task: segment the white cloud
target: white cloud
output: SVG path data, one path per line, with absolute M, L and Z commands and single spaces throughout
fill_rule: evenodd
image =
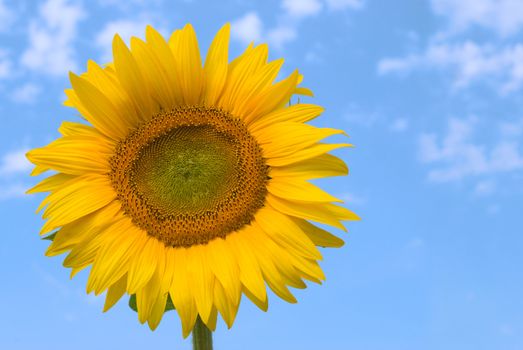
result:
M 10 96 L 13 101 L 19 103 L 25 103 L 30 104 L 35 102 L 41 92 L 41 87 L 33 83 L 27 83 L 14 89 Z
M 367 204 L 368 200 L 366 197 L 352 193 L 353 192 L 345 192 L 338 196 L 338 197 L 342 200 L 349 206 L 364 206 Z
M 431 0 L 432 9 L 435 14 L 448 20 L 448 25 L 434 35 L 429 41 L 429 45 L 421 52 L 408 54 L 401 57 L 382 59 L 378 64 L 377 70 L 379 74 L 400 73 L 407 74 L 414 70 L 422 69 L 427 70 L 438 69 L 450 74 L 453 79 L 453 86 L 458 89 L 466 87 L 473 82 L 479 81 L 488 82 L 503 95 L 520 89 L 523 85 L 523 44 L 499 40 L 495 42 L 480 44 L 470 40 L 459 42 L 454 41 L 469 29 L 482 28 L 495 33 L 504 38 L 520 33 L 523 26 L 523 0 Z
M 424 248 L 426 245 L 426 241 L 419 237 L 415 237 L 410 240 L 409 240 L 405 246 L 408 250 L 415 249 L 413 250 Z
M 6 78 L 10 76 L 13 70 L 12 65 L 12 63 L 10 59 L 7 51 L 5 50 L 0 49 L 0 79 Z
M 486 196 L 490 195 L 494 193 L 496 189 L 496 184 L 494 181 L 490 180 L 484 180 L 477 183 L 476 186 L 474 190 L 474 194 L 478 196 Z
M 28 150 L 24 148 L 5 153 L 0 159 L 0 177 L 3 181 L 0 182 L 0 201 L 24 197 L 27 190 L 30 186 L 18 182 L 10 182 L 13 176 L 24 173 L 28 173 L 31 168 L 31 165 L 24 155 Z
M 25 196 L 25 193 L 29 187 L 25 185 L 21 184 L 8 184 L 6 185 L 0 184 L 0 201 L 5 200 L 13 199 L 17 198 L 21 198 Z
M 128 43 L 131 36 L 134 36 L 143 38 L 146 27 L 150 22 L 145 19 L 132 20 L 125 19 L 108 22 L 98 34 L 95 39 L 95 43 L 102 51 L 102 55 L 101 59 L 105 62 L 109 62 L 112 61 L 112 42 L 115 34 L 119 34 L 122 39 Z
M 29 46 L 22 55 L 21 60 L 22 65 L 32 70 L 51 75 L 58 76 L 66 75 L 67 71 L 76 69 L 75 54 L 73 45 L 77 35 L 77 27 L 79 22 L 87 16 L 79 2 L 72 2 L 68 0 L 48 0 L 39 7 L 39 15 L 37 19 L 32 21 L 29 26 Z
M 486 212 L 491 215 L 495 215 L 499 213 L 501 210 L 501 208 L 499 204 L 491 204 L 486 208 Z
M 335 11 L 349 9 L 360 9 L 363 5 L 363 0 L 282 0 L 281 5 L 283 10 L 278 19 L 276 25 L 272 28 L 264 29 L 264 24 L 256 12 L 249 12 L 231 23 L 231 36 L 236 39 L 244 43 L 266 41 L 272 46 L 279 50 L 283 49 L 286 44 L 296 39 L 299 32 L 298 28 L 303 21 L 307 18 L 320 14 L 323 10 L 325 1 L 329 10 Z M 309 57 L 311 62 L 315 60 L 314 53 L 309 53 Z
M 396 132 L 402 132 L 408 129 L 409 124 L 407 119 L 403 118 L 398 118 L 393 121 L 390 126 L 390 130 Z
M 163 1 L 161 0 L 128 0 L 124 1 L 120 0 L 98 0 L 98 3 L 103 7 L 113 6 L 121 10 L 136 10 L 136 6 L 149 7 L 152 5 L 157 5 Z
M 335 11 L 339 10 L 352 9 L 358 9 L 362 8 L 364 4 L 364 0 L 326 0 L 327 7 L 331 10 Z
M 5 0 L 0 0 L 0 32 L 4 32 L 10 29 L 12 24 L 15 20 L 15 14 L 12 10 L 8 8 L 4 1 Z
M 501 122 L 499 126 L 499 131 L 500 129 L 501 134 L 508 138 L 513 137 L 517 137 L 523 134 L 523 118 L 519 120 L 514 122 Z
M 293 41 L 297 36 L 296 28 L 289 26 L 283 26 L 277 27 L 271 30 L 267 34 L 267 39 L 268 43 L 275 47 L 277 49 L 282 49 L 286 43 Z
M 323 59 L 319 53 L 315 50 L 310 50 L 312 51 L 307 52 L 305 56 L 305 61 L 309 63 L 319 63 L 323 62 Z
M 496 82 L 500 89 L 500 93 L 507 93 L 519 89 L 523 83 L 523 44 L 517 44 L 500 49 L 489 45 L 478 45 L 473 42 L 468 41 L 463 43 L 454 45 L 445 43 L 431 44 L 423 53 L 410 55 L 400 58 L 384 58 L 378 64 L 378 73 L 382 75 L 393 73 L 408 73 L 416 69 L 448 69 L 454 72 L 454 88 L 462 88 L 468 86 L 471 82 L 479 80 L 488 80 Z
M 4 154 L 0 160 L 0 175 L 9 175 L 26 172 L 31 169 L 31 165 L 25 156 L 25 155 L 28 150 L 26 147 L 21 149 L 15 150 Z
M 357 104 L 352 103 L 347 106 L 345 111 L 342 115 L 343 120 L 351 124 L 357 125 L 365 127 L 371 127 L 384 118 L 381 112 L 377 110 L 369 110 L 363 108 Z
M 433 11 L 437 14 L 448 18 L 451 32 L 458 32 L 463 31 L 473 26 L 480 26 L 494 31 L 503 36 L 514 34 L 520 30 L 523 25 L 523 1 L 518 0 L 431 0 Z
M 477 122 L 477 118 L 471 118 L 464 120 L 450 119 L 447 132 L 439 142 L 436 134 L 422 134 L 419 140 L 419 151 L 420 159 L 423 163 L 434 164 L 436 167 L 429 171 L 428 177 L 429 181 L 442 182 L 455 181 L 470 176 L 486 175 L 514 171 L 523 169 L 523 156 L 520 152 L 518 143 L 513 140 L 501 139 L 493 144 L 477 143 L 473 141 L 473 135 Z
M 316 15 L 322 10 L 323 4 L 318 0 L 283 0 L 282 6 L 286 13 L 292 17 L 305 17 L 309 16 Z
M 263 24 L 259 16 L 254 12 L 249 12 L 242 17 L 236 20 L 231 23 L 231 36 L 235 38 L 244 43 L 249 43 L 253 41 L 257 42 L 262 39 Z

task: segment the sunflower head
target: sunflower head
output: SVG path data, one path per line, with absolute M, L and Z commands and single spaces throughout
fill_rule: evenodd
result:
M 348 174 L 345 162 L 327 152 L 350 144 L 321 143 L 324 138 L 344 132 L 335 129 L 314 127 L 305 123 L 322 114 L 323 108 L 310 104 L 289 104 L 293 94 L 312 95 L 310 90 L 299 86 L 303 77 L 296 71 L 281 81 L 275 81 L 284 60 L 268 61 L 267 45 L 249 46 L 238 58 L 228 62 L 229 25 L 225 25 L 217 34 L 202 65 L 196 36 L 190 24 L 166 40 L 149 25 L 146 29 L 146 41 L 132 37 L 129 49 L 117 34 L 113 42 L 114 61 L 102 67 L 89 60 L 87 71 L 80 76 L 70 73 L 72 88 L 67 90 L 66 105 L 78 109 L 85 122 L 64 122 L 60 128 L 61 137 L 44 147 L 30 151 L 27 156 L 34 165 L 33 176 L 51 170 L 55 172 L 28 192 L 50 192 L 39 207 L 46 221 L 40 234 L 54 237 L 46 253 L 50 256 L 67 253 L 64 263 L 75 274 L 85 268 L 90 267 L 87 292 L 106 293 L 105 312 L 125 294 L 135 295 L 139 321 L 156 329 L 170 300 L 180 316 L 184 337 L 190 333 L 198 316 L 213 331 L 219 312 L 228 326 L 232 326 L 243 294 L 263 310 L 268 306 L 266 287 L 288 302 L 296 302 L 288 287 L 305 288 L 304 280 L 321 283 L 324 276 L 317 262 L 321 257 L 317 247 L 340 247 L 344 242 L 310 221 L 345 229 L 341 221 L 358 219 L 356 215 L 335 203 L 340 201 L 309 182 L 316 178 Z

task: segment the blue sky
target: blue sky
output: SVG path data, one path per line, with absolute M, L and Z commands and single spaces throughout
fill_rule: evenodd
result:
M 85 295 L 86 272 L 69 281 L 69 272 L 61 266 L 62 258 L 44 258 L 46 244 L 37 237 L 42 221 L 34 212 L 41 197 L 22 194 L 37 180 L 28 177 L 30 167 L 23 156 L 27 149 L 43 145 L 56 137 L 61 120 L 76 120 L 77 112 L 62 106 L 68 71 L 83 72 L 88 58 L 104 63 L 110 56 L 110 42 L 115 31 L 127 39 L 132 35 L 143 36 L 145 24 L 152 24 L 166 34 L 190 21 L 195 27 L 204 53 L 217 30 L 227 21 L 233 23 L 230 58 L 239 54 L 251 40 L 270 43 L 272 58 L 285 57 L 285 74 L 297 68 L 305 75 L 304 84 L 315 91 L 313 102 L 325 106 L 327 112 L 314 124 L 346 129 L 356 148 L 336 152 L 348 162 L 351 176 L 321 182 L 323 187 L 341 196 L 364 220 L 349 224 L 349 234 L 336 232 L 347 240 L 343 249 L 324 251 L 327 282 L 296 292 L 300 303 L 291 306 L 271 295 L 269 312 L 263 313 L 244 299 L 236 322 L 230 331 L 221 322 L 215 335 L 216 349 L 433 349 L 523 349 L 523 227 L 521 223 L 523 203 L 523 2 L 515 0 L 416 0 L 384 1 L 372 0 L 170 1 L 164 0 L 28 1 L 0 0 L 0 216 L 4 225 L 0 256 L 0 308 L 0 349 L 68 349 L 149 348 L 190 349 L 190 341 L 182 340 L 179 320 L 174 313 L 168 314 L 154 333 L 140 324 L 124 299 L 108 314 L 102 314 L 103 298 Z

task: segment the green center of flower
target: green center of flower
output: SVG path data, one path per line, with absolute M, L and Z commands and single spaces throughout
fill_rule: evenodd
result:
M 134 164 L 134 177 L 138 191 L 146 195 L 150 204 L 160 209 L 167 215 L 175 215 L 185 213 L 195 213 L 204 209 L 210 209 L 234 187 L 236 180 L 237 159 L 234 151 L 237 147 L 234 140 L 225 134 L 219 133 L 210 126 L 188 126 L 175 129 L 163 136 L 159 137 L 143 148 L 139 157 Z
M 250 223 L 259 209 L 263 207 L 267 191 L 268 169 L 259 146 L 246 127 L 240 120 L 219 109 L 199 107 L 181 107 L 174 110 L 160 113 L 134 131 L 118 144 L 110 161 L 111 167 L 110 177 L 124 211 L 136 225 L 169 247 L 189 247 L 196 244 L 205 244 L 216 238 L 222 238 Z

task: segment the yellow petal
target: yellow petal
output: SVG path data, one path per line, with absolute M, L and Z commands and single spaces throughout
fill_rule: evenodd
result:
M 291 252 L 298 255 L 313 259 L 322 259 L 321 253 L 317 249 L 313 243 L 298 225 L 297 225 L 287 216 L 276 211 L 271 208 L 266 207 L 261 209 L 256 213 L 255 220 L 267 235 L 280 245 Z
M 143 76 L 135 59 L 121 38 L 116 34 L 113 40 L 113 48 L 114 64 L 117 76 L 119 81 L 133 102 L 142 120 L 149 120 L 158 110 L 159 105 L 154 103 L 151 97 L 150 88 L 147 84 L 147 82 Z
M 219 106 L 227 111 L 232 111 L 242 96 L 244 96 L 250 85 L 252 76 L 262 65 L 266 63 L 268 55 L 268 49 L 267 45 L 263 44 L 247 50 L 230 64 L 226 83 L 222 94 L 218 102 Z
M 256 296 L 248 289 L 244 286 L 242 290 L 243 293 L 259 308 L 263 311 L 267 311 L 268 309 L 268 299 L 266 296 L 264 299 L 260 299 Z
M 227 296 L 231 302 L 235 303 L 239 302 L 241 290 L 239 267 L 238 266 L 237 261 L 224 239 L 218 238 L 210 242 L 204 246 L 204 254 L 207 256 L 209 264 L 213 273 L 220 282 Z
M 157 267 L 149 280 L 145 286 L 136 292 L 137 309 L 139 321 L 143 323 L 148 320 L 149 326 L 153 331 L 160 321 L 163 314 L 158 314 L 158 310 L 154 308 L 158 306 L 158 302 L 162 303 L 165 310 L 165 302 L 167 298 L 167 294 L 161 293 L 161 283 L 162 273 L 164 269 L 165 259 L 164 249 L 163 245 L 157 245 L 156 247 Z M 157 312 L 152 316 L 153 311 Z
M 56 228 L 78 219 L 103 207 L 110 203 L 116 198 L 116 194 L 113 189 L 108 178 L 100 175 L 89 174 L 80 177 L 73 183 L 49 195 L 44 201 L 50 203 L 44 212 L 43 217 L 48 219 L 41 231 L 42 235 Z
M 112 144 L 104 142 L 102 138 L 86 136 L 65 136 L 44 147 L 31 150 L 26 155 L 31 162 L 63 173 L 74 175 L 81 175 L 87 173 L 93 173 L 106 174 L 110 169 L 108 161 L 114 151 Z
M 170 110 L 177 105 L 174 98 L 175 94 L 173 90 L 167 75 L 162 66 L 159 59 L 155 54 L 151 47 L 138 38 L 134 37 L 131 40 L 131 49 L 137 65 L 140 69 L 145 80 L 150 88 L 152 97 L 164 110 Z
M 174 265 L 173 282 L 169 293 L 178 314 L 181 320 L 183 337 L 186 338 L 191 332 L 194 326 L 198 313 L 192 292 L 189 285 L 189 280 L 193 277 L 188 274 L 187 265 L 187 249 L 183 248 L 176 248 L 174 251 Z
M 263 150 L 264 157 L 269 158 L 275 158 L 289 156 L 301 150 L 306 149 L 315 144 L 319 141 L 327 137 L 338 134 L 344 134 L 344 131 L 330 128 L 319 128 L 306 124 L 294 122 L 281 122 L 264 128 L 252 133 L 261 146 Z
M 196 35 L 192 26 L 188 23 L 182 30 L 174 33 L 169 41 L 169 45 L 175 58 L 176 72 L 178 73 L 181 84 L 182 92 L 186 104 L 191 105 L 199 104 L 201 95 L 203 76 L 203 72 L 200 54 Z
M 25 192 L 28 194 L 32 194 L 42 192 L 52 192 L 60 188 L 69 181 L 76 178 L 75 176 L 61 173 L 57 173 L 43 180 L 35 186 Z
M 153 306 L 148 319 L 148 324 L 151 330 L 155 330 L 158 326 L 165 312 L 165 307 L 167 300 L 168 294 L 166 293 L 161 293 L 157 298 Z
M 99 250 L 110 234 L 111 236 L 111 231 L 106 230 L 107 227 L 101 227 L 100 229 L 91 231 L 93 234 L 87 236 L 73 248 L 64 260 L 63 266 L 73 268 L 71 277 L 82 269 L 92 264 Z
M 214 288 L 214 302 L 218 311 L 219 311 L 223 318 L 229 328 L 231 328 L 237 313 L 238 305 L 231 302 L 230 298 L 227 295 L 226 290 L 219 281 L 215 281 Z
M 340 247 L 344 245 L 344 241 L 338 237 L 312 224 L 305 220 L 297 218 L 291 218 L 303 231 L 312 241 L 316 245 L 322 247 Z
M 345 208 L 328 203 L 305 203 L 293 202 L 268 194 L 266 198 L 268 204 L 277 210 L 288 215 L 314 221 L 336 227 L 346 231 L 346 229 L 341 222 L 347 220 L 360 220 L 357 215 Z
M 269 175 L 273 178 L 282 177 L 289 177 L 302 179 L 306 180 L 334 176 L 343 176 L 348 174 L 348 168 L 344 161 L 337 157 L 330 154 L 323 154 L 316 157 L 304 160 L 303 161 L 280 167 L 271 167 Z
M 285 270 L 288 268 L 289 262 L 280 260 L 279 257 L 273 256 L 272 251 L 268 245 L 268 241 L 267 237 L 263 237 L 264 234 L 258 226 L 253 223 L 250 238 L 250 239 L 257 248 L 252 250 L 260 266 L 264 278 L 268 285 L 274 293 L 284 300 L 291 303 L 297 303 L 296 299 L 285 285 L 293 283 L 285 277 L 282 276 L 282 270 L 283 264 Z M 279 268 L 274 264 L 277 262 Z
M 174 274 L 175 255 L 174 248 L 170 247 L 164 247 L 165 261 L 165 268 L 163 273 L 163 277 L 161 283 L 161 289 L 162 293 L 168 293 L 171 287 L 173 282 Z
M 247 124 L 248 124 L 256 120 L 262 116 L 286 105 L 289 101 L 296 87 L 297 83 L 298 72 L 294 71 L 290 76 L 268 88 L 258 96 L 252 100 L 250 109 L 249 107 L 245 108 L 250 110 L 243 118 Z
M 232 114 L 238 116 L 242 117 L 248 114 L 252 106 L 250 102 L 262 94 L 268 89 L 276 78 L 284 61 L 283 59 L 278 59 L 262 66 L 245 82 L 242 88 L 238 93 L 235 104 L 232 108 Z
M 190 277 L 189 281 L 200 317 L 205 324 L 208 324 L 213 302 L 213 287 L 215 278 L 210 268 L 207 257 L 205 253 L 205 249 L 200 245 L 196 245 L 187 249 L 187 265 L 188 273 Z
M 283 241 L 280 237 L 271 241 L 265 241 L 266 254 L 270 255 L 279 262 L 275 265 L 281 273 L 285 283 L 296 288 L 305 288 L 305 284 L 301 281 L 300 277 L 321 284 L 321 281 L 326 279 L 323 272 L 316 261 L 317 257 L 310 259 L 300 252 L 296 247 L 289 244 L 289 240 Z M 275 228 L 265 225 L 266 230 L 260 226 L 267 233 L 273 231 L 271 238 L 276 237 Z M 281 224 L 274 226 L 282 227 Z M 255 224 L 259 224 L 258 220 Z M 293 226 L 290 224 L 289 228 Z M 312 245 L 312 242 L 308 243 Z
M 86 237 L 94 235 L 114 220 L 121 211 L 121 206 L 117 201 L 113 201 L 106 206 L 94 212 L 65 225 L 57 232 L 53 240 L 46 251 L 46 256 L 53 256 L 61 254 L 66 251 L 73 249 L 76 245 L 85 239 Z
M 116 108 L 111 100 L 101 92 L 95 86 L 85 79 L 78 76 L 70 72 L 70 78 L 73 89 L 79 100 L 88 113 L 82 115 L 97 129 L 107 136 L 115 140 L 123 139 L 127 134 L 128 126 L 125 121 L 125 116 L 121 114 L 121 111 Z
M 137 126 L 142 121 L 142 117 L 138 114 L 138 110 L 135 106 L 133 101 L 118 79 L 114 70 L 107 67 L 105 69 L 101 67 L 93 61 L 89 59 L 88 64 L 88 70 L 85 78 L 98 88 L 102 93 L 108 97 L 125 118 L 122 122 L 127 125 L 128 129 L 132 129 Z
M 314 93 L 310 89 L 303 87 L 297 87 L 294 92 L 294 94 L 307 96 L 312 97 L 314 97 Z
M 300 275 L 293 265 L 293 258 L 297 257 L 290 254 L 281 246 L 271 239 L 263 229 L 259 226 L 258 222 L 253 222 L 253 226 L 258 227 L 257 233 L 253 235 L 258 241 L 258 244 L 264 252 L 267 258 L 271 259 L 275 264 L 276 269 L 278 270 L 284 283 L 292 287 L 302 289 L 307 287 L 302 280 Z
M 240 271 L 240 280 L 244 287 L 252 293 L 257 300 L 264 301 L 266 304 L 267 298 L 266 289 L 261 271 L 258 263 L 253 253 L 248 239 L 250 230 L 253 229 L 250 226 L 246 226 L 245 228 L 238 232 L 233 233 L 227 236 L 226 243 L 236 257 Z
M 230 31 L 230 24 L 226 23 L 220 30 L 215 37 L 209 48 L 203 70 L 203 89 L 204 103 L 208 106 L 214 106 L 222 92 L 226 81 L 228 69 L 228 51 Z
M 127 276 L 126 274 L 120 278 L 117 282 L 110 286 L 107 293 L 103 310 L 103 313 L 107 311 L 115 305 L 121 298 L 125 294 L 127 282 Z
M 319 116 L 324 110 L 324 108 L 313 104 L 298 104 L 277 110 L 259 117 L 259 118 L 248 125 L 249 129 L 253 132 L 276 123 L 287 122 L 292 122 L 303 123 L 311 120 Z
M 207 328 L 212 331 L 215 331 L 217 322 L 217 317 L 218 311 L 217 313 L 217 309 L 213 304 L 209 318 L 208 322 L 206 324 Z
M 161 243 L 155 238 L 144 234 L 141 239 L 138 250 L 130 265 L 127 290 L 129 294 L 134 294 L 140 289 L 144 287 L 153 275 L 155 271 L 157 263 L 157 252 Z
M 290 201 L 309 202 L 342 202 L 342 201 L 322 190 L 316 186 L 308 182 L 294 178 L 288 177 L 273 177 L 268 183 L 267 188 L 269 192 L 276 196 Z
M 87 285 L 87 293 L 94 291 L 96 295 L 100 294 L 126 274 L 129 269 L 129 263 L 132 256 L 137 253 L 136 245 L 146 233 L 136 228 L 130 219 L 123 219 L 107 228 L 108 233 L 108 237 L 98 253 L 90 273 Z
M 322 284 L 322 280 L 323 281 L 327 280 L 322 270 L 317 261 L 296 256 L 291 256 L 292 263 L 295 268 L 299 271 L 302 278 L 309 280 L 318 284 Z
M 155 54 L 164 73 L 169 87 L 168 91 L 172 92 L 172 97 L 176 105 L 180 105 L 184 104 L 183 100 L 182 87 L 175 65 L 175 59 L 168 44 L 162 36 L 151 26 L 146 26 L 146 40 Z
M 101 133 L 91 126 L 75 122 L 63 121 L 58 131 L 64 136 L 79 136 L 102 137 Z
M 324 144 L 320 143 L 298 151 L 297 152 L 286 155 L 280 157 L 270 158 L 266 160 L 267 164 L 271 166 L 284 166 L 296 163 L 319 156 L 327 153 L 331 151 L 339 148 L 348 147 L 352 147 L 352 144 Z

